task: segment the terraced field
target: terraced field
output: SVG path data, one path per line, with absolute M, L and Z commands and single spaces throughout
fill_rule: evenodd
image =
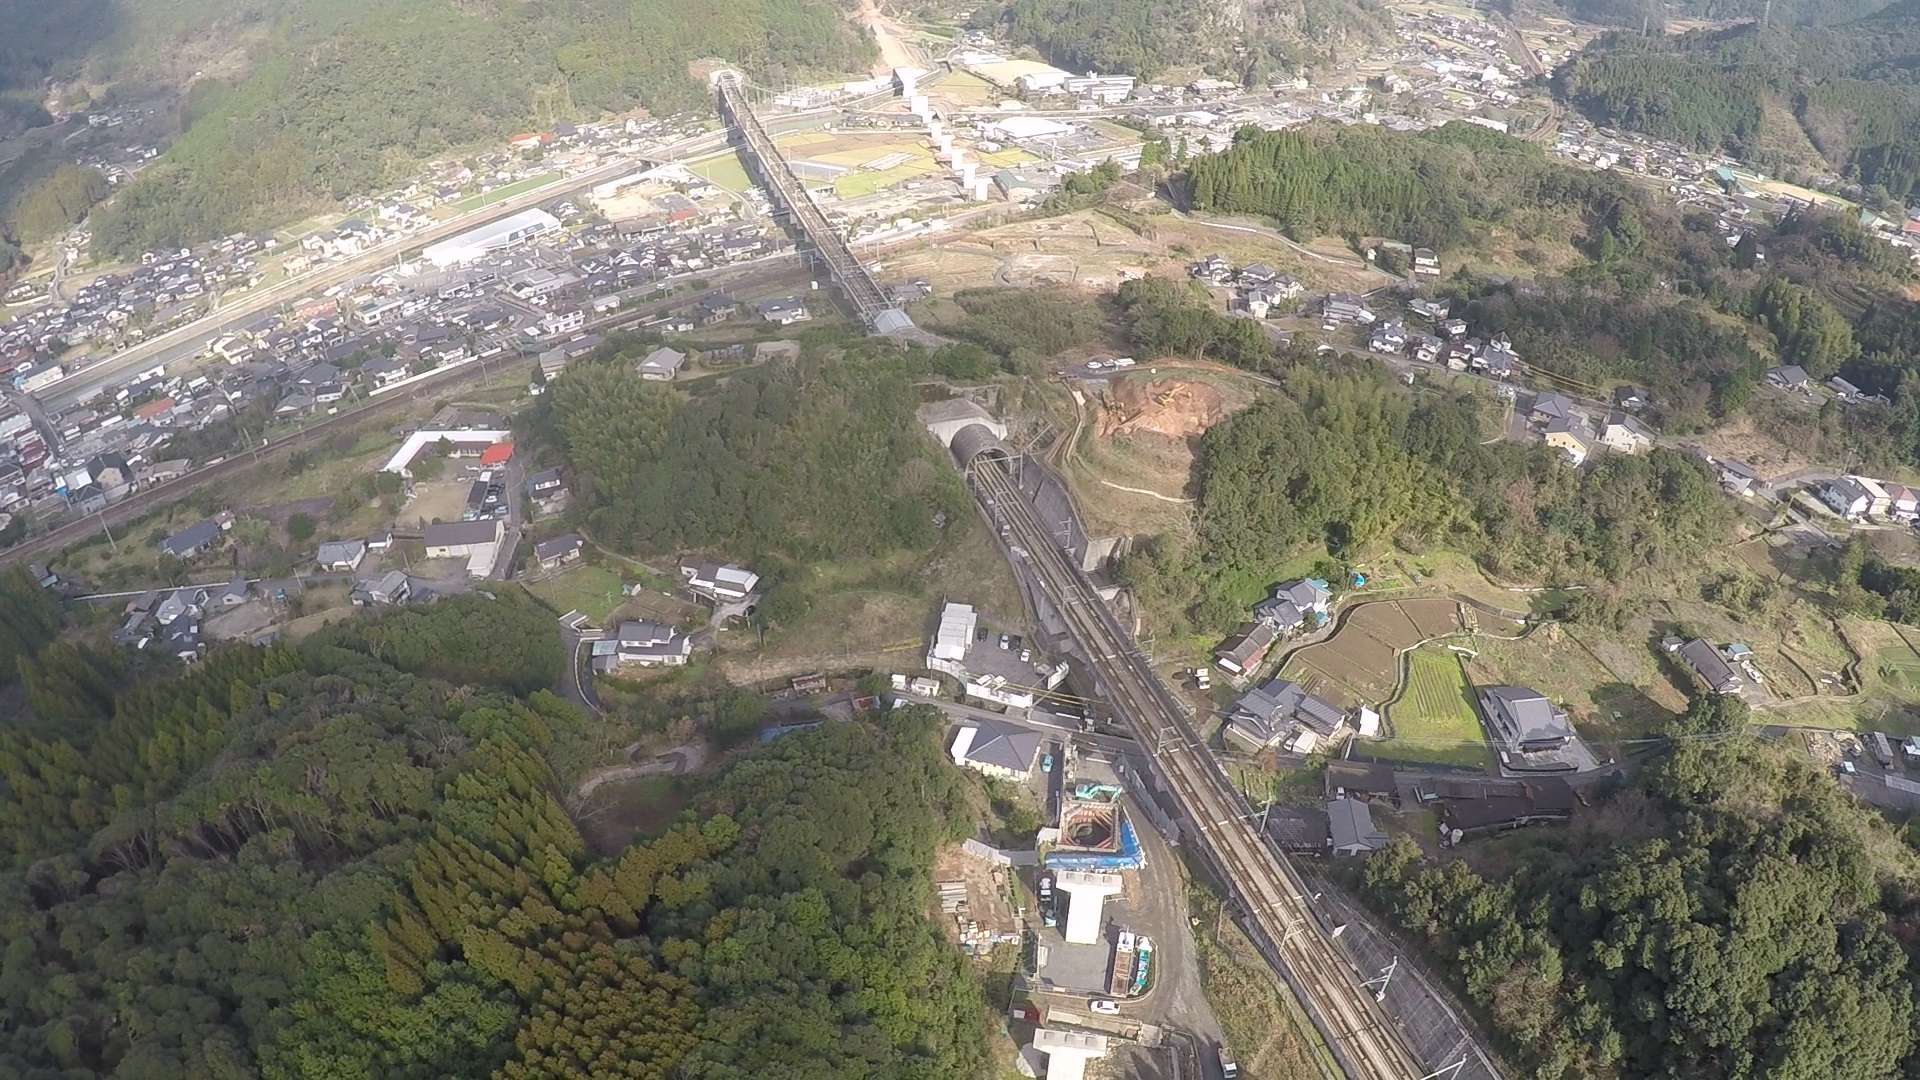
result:
M 1472 693 L 1456 654 L 1441 648 L 1419 648 L 1407 655 L 1407 686 L 1401 698 L 1389 708 L 1386 719 L 1393 737 L 1368 749 L 1376 757 L 1397 762 L 1475 767 L 1487 765 L 1488 751 Z

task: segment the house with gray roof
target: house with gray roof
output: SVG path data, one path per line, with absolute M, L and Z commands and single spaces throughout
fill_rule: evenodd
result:
M 1029 777 L 1042 742 L 1041 733 L 1019 725 L 983 719 L 958 729 L 950 752 L 955 763 L 997 777 L 1020 780 Z
M 1335 856 L 1362 856 L 1385 848 L 1389 841 L 1388 836 L 1374 825 L 1368 804 L 1349 798 L 1337 798 L 1326 802 L 1330 849 Z
M 1538 691 L 1526 687 L 1494 686 L 1481 689 L 1479 696 L 1480 705 L 1490 730 L 1510 752 L 1529 753 L 1562 749 L 1576 737 L 1564 712 Z
M 329 541 L 321 544 L 316 555 L 316 563 L 322 571 L 345 572 L 355 571 L 364 559 L 367 548 L 363 540 Z
M 1308 692 L 1298 684 L 1284 679 L 1273 679 L 1245 693 L 1228 718 L 1225 734 L 1247 748 L 1258 751 L 1291 739 L 1301 752 L 1311 752 L 1320 740 L 1333 738 L 1347 727 L 1348 715 L 1345 710 Z
M 650 381 L 671 381 L 685 363 L 687 358 L 686 354 L 672 348 L 663 346 L 650 352 L 637 363 L 636 368 L 642 379 Z
M 1695 638 L 1678 648 L 1678 656 L 1706 688 L 1715 693 L 1737 693 L 1745 686 L 1745 679 L 1722 654 L 1704 639 Z
M 1296 579 L 1272 586 L 1269 598 L 1256 604 L 1253 610 L 1256 619 L 1272 626 L 1281 633 L 1290 633 L 1310 621 L 1317 625 L 1324 623 L 1330 611 L 1332 596 L 1326 582 L 1316 579 Z

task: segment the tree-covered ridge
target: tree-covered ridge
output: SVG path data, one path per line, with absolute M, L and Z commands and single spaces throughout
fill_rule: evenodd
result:
M 1724 31 L 1698 31 L 1670 38 L 1621 32 L 1597 38 L 1556 74 L 1556 91 L 1596 123 L 1616 125 L 1707 150 L 1720 150 L 1765 165 L 1790 164 L 1766 160 L 1765 102 L 1778 102 L 1795 120 L 1828 164 L 1895 201 L 1904 200 L 1920 179 L 1920 84 L 1916 84 L 1909 59 L 1920 47 L 1920 6 L 1904 2 L 1846 24 L 1819 28 L 1762 30 L 1752 23 Z
M 1501 574 L 1531 580 L 1571 581 L 1616 579 L 1637 568 L 1682 557 L 1726 538 L 1732 515 L 1716 483 L 1697 459 L 1662 449 L 1645 456 L 1615 456 L 1588 472 L 1564 467 L 1550 448 L 1486 440 L 1479 407 L 1471 397 L 1415 397 L 1375 376 L 1343 376 L 1296 368 L 1284 376 L 1285 390 L 1207 431 L 1199 461 L 1201 537 L 1206 560 L 1230 574 L 1250 574 L 1289 560 L 1310 545 L 1324 545 L 1340 557 L 1392 539 L 1412 540 L 1415 549 L 1438 545 L 1467 549 Z
M 668 388 L 641 380 L 630 365 L 649 345 L 609 347 L 607 358 L 574 364 L 544 394 L 526 422 L 534 437 L 554 439 L 571 468 L 585 523 L 596 541 L 616 549 L 672 552 L 692 548 L 723 548 L 741 558 L 767 557 L 806 561 L 930 548 L 940 537 L 933 518 L 965 512 L 965 492 L 913 416 L 918 403 L 909 380 L 927 361 L 888 345 L 861 342 L 839 349 L 815 346 L 794 365 L 744 369 L 723 379 Z
M 126 188 L 97 218 L 96 242 L 106 253 L 126 257 L 154 247 L 195 241 L 309 211 L 321 202 L 372 191 L 401 179 L 421 159 L 471 146 L 496 147 L 515 132 L 565 119 L 589 119 L 641 105 L 662 113 L 705 105 L 705 89 L 688 77 L 687 62 L 716 55 L 760 73 L 861 67 L 872 46 L 825 0 L 564 0 L 560 3 L 477 5 L 437 0 L 334 0 L 305 4 L 279 0 L 254 13 L 267 27 L 247 75 L 233 84 L 201 80 L 182 107 L 186 130 L 161 161 Z M 230 4 L 198 12 L 205 33 L 224 23 Z M 59 18 L 59 6 L 49 6 L 35 18 Z
M 81 1076 L 456 1077 L 973 1077 L 984 1068 L 985 1008 L 967 966 L 929 919 L 931 850 L 966 831 L 965 786 L 940 752 L 937 713 L 907 710 L 790 737 L 738 760 L 671 831 L 605 862 L 590 859 L 560 795 L 600 736 L 579 711 L 543 691 L 523 700 L 406 674 L 349 646 L 391 652 L 391 639 L 372 633 L 291 647 L 224 649 L 188 673 L 118 693 L 106 724 L 84 749 L 2 733 L 7 816 L 0 826 L 18 863 L 0 879 L 0 1074 Z M 472 624 L 479 614 L 442 601 L 419 628 L 477 671 L 517 636 L 509 626 L 490 645 L 433 623 Z
M 1318 61 L 1349 54 L 1391 39 L 1391 18 L 1375 0 L 1253 0 L 1234 15 L 1195 0 L 1155 0 L 1151 4 L 1112 0 L 1011 0 L 973 8 L 973 26 L 1001 26 L 1016 45 L 1032 46 L 1050 62 L 1070 70 L 1130 74 L 1151 80 L 1169 69 L 1201 64 L 1211 72 L 1250 86 L 1263 85 L 1270 76 L 1295 71 Z
M 1622 789 L 1595 799 L 1608 828 L 1549 833 L 1501 848 L 1498 873 L 1476 874 L 1464 860 L 1424 869 L 1404 840 L 1369 861 L 1365 869 L 1367 897 L 1427 949 L 1464 989 L 1529 1077 L 1550 1078 L 1896 1077 L 1915 1046 L 1915 987 L 1903 942 L 1914 911 L 1915 859 L 1867 812 L 1801 759 L 1736 737 L 1730 742 L 1683 742 Z M 1689 714 L 1725 711 L 1718 700 L 1698 703 Z M 1745 715 L 1702 720 L 1722 730 Z
M 1386 237 L 1443 250 L 1469 242 L 1492 223 L 1511 223 L 1524 215 L 1573 214 L 1584 231 L 1577 239 L 1598 262 L 1635 259 L 1647 228 L 1646 219 L 1667 212 L 1617 177 L 1566 166 L 1550 160 L 1541 148 L 1473 125 L 1456 123 L 1411 136 L 1362 125 L 1322 125 L 1285 131 L 1240 130 L 1228 151 L 1195 159 L 1188 166 L 1189 191 L 1196 209 L 1266 216 L 1298 240 L 1324 236 Z

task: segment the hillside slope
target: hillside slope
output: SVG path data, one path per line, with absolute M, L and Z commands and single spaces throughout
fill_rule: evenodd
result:
M 826 0 L 566 0 L 529 5 L 490 0 L 149 0 L 126 8 L 81 6 L 84 20 L 70 20 L 68 6 L 0 0 L 9 30 L 23 29 L 21 44 L 0 47 L 0 123 L 28 124 L 49 79 L 79 98 L 111 85 L 119 96 L 178 93 L 181 137 L 97 222 L 98 244 L 109 254 L 127 256 L 157 245 L 187 242 L 304 213 L 323 201 L 395 180 L 422 158 L 498 141 L 526 127 L 644 107 L 662 113 L 705 105 L 705 92 L 686 73 L 689 60 L 715 55 L 778 77 L 804 70 L 862 68 L 872 45 Z
M 1920 85 L 1911 62 L 1920 49 L 1920 5 L 1908 1 L 1846 24 L 1822 28 L 1765 30 L 1751 25 L 1661 39 L 1623 33 L 1602 36 L 1562 68 L 1556 78 L 1557 92 L 1591 119 L 1776 166 L 1777 147 L 1809 140 L 1829 166 L 1902 200 L 1920 179 Z M 1776 130 L 1789 110 L 1762 108 L 1769 100 L 1786 102 L 1800 133 Z

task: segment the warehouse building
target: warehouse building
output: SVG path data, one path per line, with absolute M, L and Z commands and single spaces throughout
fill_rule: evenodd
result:
M 532 208 L 428 246 L 422 251 L 422 257 L 437 268 L 444 269 L 465 265 L 494 252 L 510 248 L 537 236 L 560 231 L 561 225 L 555 217 L 544 210 Z

